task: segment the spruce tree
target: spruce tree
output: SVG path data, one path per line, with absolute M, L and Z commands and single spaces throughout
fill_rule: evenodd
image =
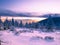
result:
M 19 25 L 19 24 L 16 20 L 15 23 L 15 25 L 13 26 L 18 27 Z
M 12 17 L 11 25 L 14 26 L 14 19 Z
M 29 28 L 29 25 L 26 21 L 25 27 L 28 28 Z
M 19 27 L 23 27 L 23 24 L 21 20 L 19 26 Z
M 8 29 L 9 27 L 9 21 L 6 19 L 4 22 L 4 29 Z
M 1 19 L 1 16 L 0 19 L 0 30 L 4 29 L 3 28 L 3 23 Z

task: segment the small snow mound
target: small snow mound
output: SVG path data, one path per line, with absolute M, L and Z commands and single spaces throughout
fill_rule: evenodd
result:
M 33 38 L 32 36 L 30 40 L 33 41 L 38 41 L 44 39 L 41 37 L 37 36 L 33 36 Z
M 44 39 L 46 40 L 44 41 L 50 42 L 54 41 L 54 37 L 48 36 L 47 35 Z

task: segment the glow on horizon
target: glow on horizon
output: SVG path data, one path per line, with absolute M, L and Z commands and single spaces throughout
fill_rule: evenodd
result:
M 2 21 L 7 20 L 5 19 L 11 20 L 12 18 L 16 20 L 33 20 L 33 22 L 41 21 L 42 20 L 46 19 L 46 18 L 34 17 L 15 17 L 3 16 L 5 17 L 1 16 Z

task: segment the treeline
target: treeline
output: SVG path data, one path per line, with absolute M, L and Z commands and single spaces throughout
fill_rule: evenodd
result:
M 0 30 L 5 30 L 9 29 L 13 26 L 14 27 L 26 28 L 35 28 L 34 24 L 35 26 L 35 23 L 34 22 L 30 23 L 27 23 L 27 21 L 24 25 L 21 19 L 20 23 L 16 20 L 12 19 L 10 20 L 6 19 L 3 23 L 1 19 L 0 20 Z

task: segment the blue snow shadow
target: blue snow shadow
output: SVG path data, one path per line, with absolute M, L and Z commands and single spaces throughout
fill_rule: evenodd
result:
M 54 41 L 54 37 L 48 36 L 47 36 L 43 39 L 48 42 L 53 42 Z
M 43 38 L 38 36 L 34 36 L 30 38 L 30 41 L 39 41 L 43 40 Z

